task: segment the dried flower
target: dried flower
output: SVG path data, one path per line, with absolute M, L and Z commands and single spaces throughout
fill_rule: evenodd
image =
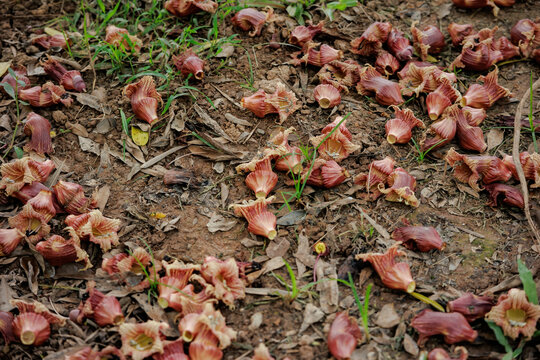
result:
M 512 44 L 510 40 L 506 37 L 503 36 L 493 41 L 491 45 L 492 49 L 500 51 L 502 55 L 502 60 L 507 60 L 520 55 L 520 48 Z
M 428 54 L 439 54 L 446 45 L 445 43 L 444 36 L 440 30 L 437 26 L 429 25 L 425 26 L 421 31 L 415 26 L 416 22 L 411 25 L 411 32 L 413 40 L 413 44 L 415 49 L 419 55 L 422 60 L 426 60 L 428 58 Z
M 265 157 L 275 158 L 275 170 L 280 171 L 291 172 L 294 174 L 299 174 L 302 170 L 302 164 L 303 156 L 301 150 L 296 146 L 290 146 L 288 142 L 288 136 L 296 130 L 293 126 L 285 130 L 280 130 L 272 136 L 268 143 L 268 147 L 265 151 Z M 257 166 L 258 161 L 253 165 L 248 166 L 254 169 L 249 171 L 254 171 Z
M 27 202 L 27 203 L 18 214 L 8 219 L 11 228 L 15 228 L 24 233 L 28 239 L 32 244 L 36 244 L 41 239 L 50 232 L 50 227 L 47 223 L 57 214 L 53 204 L 52 196 L 52 192 L 47 190 L 41 190 L 39 194 Z
M 82 249 L 80 247 L 79 239 L 73 234 L 73 236 L 68 240 L 64 239 L 62 236 L 56 235 L 51 236 L 47 241 L 42 241 L 36 244 L 36 250 L 53 266 L 60 266 L 64 264 L 75 262 L 84 262 L 85 266 L 82 270 L 86 270 L 92 266 L 87 253 Z
M 526 179 L 535 181 L 531 186 L 531 188 L 536 188 L 540 187 L 540 155 L 536 153 L 529 154 L 528 152 L 522 152 L 519 156 L 520 162 Z M 510 170 L 514 179 L 519 180 L 519 178 L 513 159 L 513 157 L 509 155 L 505 155 L 503 159 L 504 166 Z
M 119 331 L 122 341 L 122 353 L 127 356 L 131 356 L 133 360 L 142 360 L 151 355 L 158 353 L 162 354 L 164 350 L 161 336 L 161 332 L 169 327 L 167 323 L 152 321 L 146 321 L 148 322 L 135 324 L 129 323 L 124 323 L 119 326 Z
M 486 110 L 482 108 L 475 108 L 467 106 L 466 106 L 462 108 L 463 112 L 465 112 L 467 119 L 470 125 L 475 126 L 479 126 L 485 119 L 487 115 Z
M 113 25 L 108 25 L 106 29 L 106 33 L 105 42 L 114 46 L 138 53 L 140 50 L 142 45 L 142 41 L 138 38 L 136 36 L 130 35 L 127 29 L 117 27 Z
M 363 337 L 355 319 L 351 317 L 345 312 L 339 312 L 333 322 L 328 333 L 327 340 L 328 348 L 331 354 L 338 360 L 346 359 L 350 358 L 359 341 Z
M 534 333 L 536 329 L 536 325 L 540 316 L 540 306 L 533 304 L 528 301 L 525 291 L 517 289 L 510 289 L 508 293 L 500 296 L 497 303 L 485 317 L 487 320 L 491 320 L 501 327 L 505 335 L 515 340 L 522 334 L 525 339 L 529 339 Z
M 53 186 L 54 193 L 56 198 L 65 211 L 70 214 L 79 215 L 87 212 L 96 207 L 97 203 L 94 197 L 90 198 L 91 199 L 85 197 L 84 191 L 81 185 L 75 183 L 59 180 L 57 184 Z
M 208 293 L 212 295 L 217 299 L 222 301 L 231 307 L 234 306 L 234 300 L 245 298 L 245 287 L 243 282 L 239 277 L 239 269 L 236 261 L 232 258 L 230 258 L 225 261 L 210 256 L 205 258 L 204 262 L 201 268 L 201 274 L 206 281 L 212 285 L 211 289 L 207 289 Z
M 167 0 L 165 3 L 165 9 L 169 11 L 173 15 L 177 17 L 184 17 L 202 11 L 213 13 L 217 10 L 218 4 L 210 0 Z
M 204 69 L 205 61 L 199 58 L 192 49 L 188 49 L 178 56 L 173 56 L 172 60 L 174 64 L 184 77 L 188 77 L 191 73 L 195 79 L 200 80 L 204 79 Z
M 18 315 L 13 321 L 13 330 L 14 334 L 22 344 L 38 346 L 47 341 L 50 335 L 50 325 L 46 318 L 42 315 L 30 312 L 26 312 Z
M 0 181 L 0 189 L 5 189 L 6 194 L 10 195 L 17 191 L 21 190 L 26 184 L 31 184 L 35 182 L 45 182 L 55 166 L 54 162 L 51 160 L 47 160 L 43 162 L 35 161 L 28 157 L 24 157 L 9 163 L 5 163 L 0 166 L 0 171 L 2 178 Z
M 378 103 L 382 105 L 398 105 L 404 102 L 401 93 L 400 85 L 385 78 L 374 68 L 368 65 L 360 70 L 360 80 L 356 86 L 357 91 L 362 95 L 371 95 L 375 92 L 375 98 Z
M 466 9 L 479 9 L 485 7 L 492 7 L 493 14 L 496 16 L 498 15 L 499 9 L 495 4 L 493 0 L 452 0 L 452 1 L 456 7 Z
M 397 106 L 391 106 L 395 113 L 395 118 L 388 121 L 385 126 L 387 141 L 391 144 L 403 144 L 409 142 L 412 136 L 412 129 L 416 127 L 425 128 L 425 126 L 423 122 L 415 117 L 413 112 L 409 109 L 400 110 Z
M 183 344 L 184 346 L 183 340 L 179 339 L 174 341 L 164 341 L 164 346 L 162 354 L 154 354 L 152 358 L 154 360 L 189 360 L 188 356 L 184 354 Z
M 382 48 L 382 46 L 387 40 L 390 32 L 392 28 L 391 24 L 387 22 L 374 22 L 368 27 L 360 37 L 355 39 L 351 41 L 351 52 L 361 55 L 365 56 L 369 56 L 376 55 L 378 51 Z
M 271 164 L 269 158 L 265 158 L 265 159 L 257 164 L 255 170 L 248 175 L 245 180 L 246 184 L 250 189 L 254 191 L 257 198 L 266 198 L 275 186 L 278 180 L 278 176 L 272 170 Z
M 395 259 L 398 256 L 405 256 L 404 252 L 398 249 L 399 243 L 397 243 L 390 247 L 384 254 L 380 253 L 374 253 L 360 254 L 356 255 L 356 260 L 361 260 L 370 262 L 372 266 L 378 274 L 383 284 L 392 289 L 402 290 L 410 293 L 415 290 L 416 286 L 411 274 L 409 265 L 403 262 L 397 263 Z
M 69 71 L 62 66 L 59 62 L 52 57 L 49 57 L 48 60 L 41 64 L 43 66 L 44 70 L 53 80 L 57 82 L 67 90 L 74 90 L 80 92 L 86 91 L 86 85 L 82 77 L 80 72 L 76 70 Z
M 182 292 L 173 293 L 170 297 L 170 301 L 169 306 L 180 313 L 180 315 L 185 317 L 189 314 L 198 314 L 202 313 L 206 304 L 214 304 L 218 302 L 212 295 L 208 294 L 206 286 L 208 286 L 202 277 L 198 275 L 193 275 L 194 280 L 198 280 L 205 289 L 204 289 L 198 293 L 195 293 L 193 284 L 189 284 L 181 290 Z
M 361 147 L 351 142 L 352 136 L 348 129 L 345 127 L 346 121 L 345 119 L 330 135 L 330 132 L 336 127 L 338 123 L 342 121 L 343 117 L 336 117 L 336 119 L 322 130 L 322 134 L 318 136 L 310 138 L 309 140 L 312 145 L 318 149 L 319 156 L 323 159 L 328 160 L 333 160 L 339 163 L 346 158 L 352 153 Z
M 484 317 L 491 309 L 493 306 L 493 302 L 491 298 L 486 296 L 478 296 L 471 293 L 467 293 L 462 296 L 456 299 L 451 301 L 447 303 L 448 312 L 455 312 L 463 314 L 468 321 L 471 322 Z
M 409 60 L 397 74 L 399 79 L 403 79 L 407 77 L 407 72 L 408 72 L 411 65 L 413 64 L 417 67 L 421 68 L 422 67 L 428 67 L 435 66 L 431 63 L 422 61 L 413 60 Z
M 318 50 L 315 49 L 321 44 L 309 42 L 304 45 L 303 51 L 297 52 L 293 54 L 293 58 L 290 63 L 297 66 L 303 64 L 308 64 L 316 66 L 321 67 L 331 62 L 339 60 L 343 57 L 343 53 L 341 50 L 337 50 L 328 45 L 322 44 Z M 298 58 L 298 56 L 303 52 L 304 54 L 302 57 Z
M 457 123 L 456 136 L 461 147 L 464 149 L 475 151 L 482 153 L 487 149 L 487 144 L 485 143 L 482 129 L 479 127 L 470 125 L 465 112 L 463 110 L 455 111 Z
M 270 354 L 269 350 L 268 349 L 265 345 L 264 343 L 260 343 L 254 350 L 254 354 L 251 360 L 276 360 Z
M 449 107 L 445 110 L 440 120 L 430 125 L 428 132 L 433 135 L 433 137 L 425 140 L 422 146 L 422 151 L 427 151 L 442 147 L 450 142 L 455 137 L 457 129 L 457 119 L 462 110 L 461 110 L 457 104 Z
M 513 26 L 510 32 L 511 40 L 514 45 L 518 46 L 521 52 L 525 57 L 529 57 L 534 49 L 540 47 L 540 22 L 534 22 L 529 19 L 521 19 Z
M 338 61 L 336 60 L 324 65 L 317 74 L 318 77 L 321 84 L 330 84 L 340 91 L 347 93 L 349 92 L 349 88 L 356 84 L 360 78 L 360 66 L 353 60 Z
M 450 356 L 445 350 L 440 348 L 436 348 L 429 352 L 427 356 L 427 360 L 453 360 L 451 359 L 460 360 L 467 360 L 468 358 L 468 352 L 465 347 L 455 347 L 454 352 L 455 354 L 459 353 L 460 355 L 458 359 L 452 358 Z
M 72 106 L 73 100 L 62 86 L 55 85 L 51 82 L 48 82 L 41 86 L 37 86 L 25 89 L 20 89 L 18 94 L 20 100 L 27 101 L 31 106 L 38 107 L 48 107 L 60 103 L 67 107 Z
M 409 39 L 405 37 L 401 31 L 396 28 L 392 28 L 390 32 L 387 40 L 387 44 L 391 53 L 400 61 L 407 61 L 411 60 L 413 55 L 414 49 L 410 43 Z
M 71 45 L 71 40 L 64 38 L 64 34 L 48 35 L 44 34 L 38 36 L 31 39 L 32 44 L 36 44 L 43 48 L 47 50 L 53 47 L 67 48 L 68 41 Z
M 433 249 L 442 250 L 445 248 L 446 244 L 442 240 L 436 229 L 434 227 L 420 226 L 404 226 L 396 229 L 392 234 L 393 239 L 402 243 L 407 248 L 411 250 L 416 249 L 423 252 L 427 252 Z
M 157 112 L 158 102 L 162 102 L 161 95 L 156 91 L 154 79 L 150 76 L 145 76 L 136 83 L 128 84 L 124 89 L 122 93 L 130 99 L 133 111 L 138 118 L 151 124 L 159 119 Z
M 313 37 L 319 33 L 323 30 L 324 22 L 322 21 L 316 25 L 302 26 L 298 26 L 294 28 L 289 37 L 289 42 L 294 45 L 302 47 L 313 39 Z
M 103 252 L 106 252 L 110 250 L 112 245 L 118 245 L 119 243 L 117 231 L 118 232 L 120 224 L 120 220 L 107 218 L 98 210 L 92 210 L 91 212 L 79 215 L 70 215 L 65 219 L 65 223 L 69 226 L 73 228 L 78 237 L 82 239 L 88 240 L 100 246 Z
M 402 168 L 396 168 L 388 177 L 387 181 L 389 188 L 385 188 L 383 184 L 378 184 L 379 191 L 384 194 L 386 194 L 385 199 L 392 202 L 403 202 L 407 205 L 415 207 L 419 207 L 419 202 L 415 195 L 416 181 L 414 177 L 409 174 Z
M 332 108 L 340 104 L 341 100 L 341 96 L 339 90 L 333 86 L 329 84 L 321 84 L 316 86 L 313 92 L 314 97 L 322 109 Z
M 66 318 L 59 315 L 54 314 L 48 310 L 46 306 L 41 303 L 37 301 L 28 302 L 23 300 L 17 299 L 11 299 L 10 302 L 12 306 L 17 307 L 20 314 L 25 313 L 35 313 L 43 316 L 47 320 L 49 324 L 57 324 L 61 326 L 65 326 Z
M 267 12 L 261 12 L 253 8 L 245 8 L 239 11 L 231 20 L 234 25 L 239 27 L 245 31 L 251 30 L 248 35 L 252 37 L 261 35 L 260 34 L 263 26 L 265 22 L 269 20 L 273 15 L 273 10 L 271 7 L 267 7 Z
M 436 65 L 428 66 L 418 65 L 414 62 L 410 62 L 408 66 L 404 67 L 404 69 L 398 73 L 401 79 L 399 83 L 403 91 L 402 91 L 404 95 L 409 96 L 413 94 L 419 95 L 421 93 L 431 93 L 444 83 L 451 85 L 456 82 L 456 78 L 455 74 L 442 71 Z
M 24 133 L 29 136 L 31 136 L 31 141 L 24 146 L 24 150 L 28 151 L 32 150 L 41 155 L 53 152 L 50 132 L 51 128 L 50 122 L 45 118 L 31 111 L 27 116 L 26 122 L 24 128 Z
M 464 39 L 468 36 L 474 34 L 474 27 L 470 24 L 458 24 L 453 22 L 448 25 L 448 32 L 452 40 L 453 46 L 457 46 L 461 45 Z
M 297 99 L 294 93 L 286 90 L 286 86 L 281 83 L 277 83 L 276 90 L 273 94 L 267 94 L 261 89 L 251 96 L 242 98 L 241 103 L 244 108 L 250 110 L 258 117 L 263 117 L 268 114 L 275 113 L 279 113 L 280 124 L 284 122 L 290 115 L 300 108 L 300 104 L 297 104 Z
M 22 232 L 16 228 L 12 229 L 0 229 L 0 256 L 6 256 L 13 252 L 17 247 L 24 236 Z
M 236 204 L 232 205 L 236 216 L 243 216 L 248 222 L 248 231 L 256 235 L 260 235 L 272 240 L 276 237 L 277 233 L 275 229 L 277 220 L 275 215 L 267 210 L 267 205 L 273 202 L 274 198 L 273 196 L 266 199 L 258 199 L 254 201 L 250 201 L 245 204 Z
M 107 296 L 95 289 L 95 282 L 90 280 L 87 284 L 87 289 L 88 297 L 86 301 L 79 306 L 80 314 L 78 320 L 80 323 L 84 317 L 91 318 L 96 321 L 97 324 L 102 327 L 108 325 L 121 325 L 124 321 L 124 316 L 119 301 L 113 296 Z
M 503 97 L 511 96 L 511 92 L 498 84 L 498 68 L 496 68 L 486 76 L 481 76 L 477 79 L 483 82 L 483 85 L 477 84 L 472 84 L 460 102 L 462 106 L 470 106 L 476 108 L 482 108 L 486 109 L 490 107 L 498 100 Z
M 3 336 L 5 344 L 8 345 L 11 341 L 15 340 L 13 333 L 13 321 L 14 317 L 10 312 L 0 311 L 0 333 Z
M 176 277 L 169 276 L 165 276 L 160 278 L 158 285 L 158 289 L 159 295 L 158 299 L 158 303 L 164 310 L 168 307 L 173 307 L 171 300 L 172 295 L 181 291 L 186 285 L 182 280 Z
M 6 83 L 10 85 L 17 93 L 19 89 L 26 89 L 30 87 L 31 83 L 27 75 L 27 69 L 23 66 L 17 66 L 12 68 L 16 76 L 16 79 L 8 72 L 3 78 L 0 83 L 0 89 L 6 92 L 2 84 Z M 16 80 L 22 81 L 25 85 L 22 85 Z
M 432 92 L 427 95 L 426 100 L 426 105 L 430 119 L 435 120 L 449 107 L 457 101 L 461 100 L 461 95 L 457 89 L 453 87 L 450 83 L 445 81 L 436 89 Z
M 378 55 L 375 63 L 375 67 L 379 73 L 389 76 L 393 75 L 400 68 L 400 64 L 398 60 L 391 54 L 385 51 L 381 51 Z
M 493 48 L 488 44 L 484 43 L 480 43 L 473 48 L 469 47 L 464 47 L 460 55 L 454 60 L 450 66 L 450 68 L 456 67 L 476 71 L 484 71 L 488 69 L 496 63 L 504 59 L 503 53 L 499 50 Z
M 423 346 L 430 336 L 437 335 L 444 335 L 444 339 L 447 344 L 452 344 L 464 341 L 473 342 L 478 335 L 477 331 L 473 330 L 467 321 L 467 319 L 460 313 L 455 312 L 451 313 L 436 312 L 429 309 L 423 309 L 411 322 L 411 326 L 414 327 L 419 334 L 418 345 Z
M 355 184 L 365 187 L 368 193 L 368 195 L 373 201 L 377 198 L 382 194 L 378 189 L 379 184 L 386 184 L 388 177 L 394 170 L 395 162 L 391 157 L 387 157 L 382 160 L 373 161 L 369 166 L 369 174 L 362 173 L 357 175 L 353 180 Z
M 492 183 L 500 181 L 504 182 L 509 180 L 512 175 L 510 171 L 499 158 L 492 156 L 473 156 L 461 155 L 451 148 L 446 155 L 446 160 L 454 169 L 454 177 L 461 182 L 467 183 L 474 189 L 478 191 L 483 190 L 478 186 L 478 181 L 481 180 L 486 184 Z

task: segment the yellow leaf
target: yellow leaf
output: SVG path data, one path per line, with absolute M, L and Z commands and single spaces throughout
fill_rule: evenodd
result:
M 51 138 L 52 138 L 56 137 L 56 133 L 53 129 L 51 132 L 50 130 L 50 134 Z
M 148 143 L 149 139 L 149 133 L 144 131 L 143 131 L 137 127 L 133 126 L 132 128 L 131 126 L 131 135 L 133 140 L 135 144 L 140 146 L 144 146 Z
M 48 35 L 52 36 L 61 34 L 63 33 L 55 29 L 47 27 L 45 27 L 44 30 L 44 32 Z
M 436 63 L 439 61 L 436 58 L 430 55 L 427 55 L 426 61 L 427 59 L 427 61 L 432 63 Z
M 7 71 L 11 65 L 11 61 L 7 61 L 9 62 L 0 62 L 0 76 L 3 76 Z
M 159 212 L 152 212 L 151 214 L 150 212 L 150 217 L 157 219 L 162 219 L 166 217 L 166 214 Z

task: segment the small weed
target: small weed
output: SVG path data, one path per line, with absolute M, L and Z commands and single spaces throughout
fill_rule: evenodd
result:
M 318 284 L 321 281 L 315 282 L 311 282 L 301 287 L 298 287 L 297 280 L 293 270 L 289 263 L 284 259 L 282 259 L 287 269 L 289 276 L 291 280 L 291 284 L 289 285 L 282 276 L 273 273 L 273 276 L 284 286 L 285 286 L 288 292 L 287 301 L 291 303 L 297 300 L 302 297 L 303 298 L 305 294 L 309 294 L 309 289 Z
M 294 17 L 300 25 L 306 24 L 304 18 L 311 19 L 311 13 L 307 10 L 318 2 L 315 0 L 283 0 L 283 4 L 286 6 L 286 10 L 289 16 Z
M 324 6 L 323 5 L 322 9 L 324 13 L 330 20 L 331 21 L 333 21 L 333 17 L 335 10 L 338 10 L 343 11 L 350 7 L 353 7 L 358 5 L 358 1 L 356 0 L 340 0 L 338 1 L 334 1 L 330 2 Z M 363 0 L 361 0 L 361 3 L 363 3 Z
M 126 136 L 130 138 L 129 129 L 129 125 L 133 117 L 133 115 L 128 118 L 126 118 L 126 116 L 122 109 L 120 109 L 121 121 L 122 129 Z M 123 142 L 123 158 L 125 162 L 126 145 L 126 141 L 124 137 Z
M 364 296 L 364 300 L 363 304 L 360 299 L 351 273 L 348 273 L 348 281 L 340 279 L 332 279 L 349 287 L 351 290 L 360 314 L 361 316 L 364 332 L 366 336 L 366 339 L 369 343 L 369 327 L 368 329 L 369 321 L 369 300 L 371 289 L 373 284 L 369 284 L 366 289 Z
M 415 138 L 411 138 L 411 139 L 418 154 L 416 157 L 418 163 L 422 163 L 424 160 L 426 155 L 432 150 L 440 144 L 447 140 L 443 139 L 442 139 L 438 142 L 425 151 L 422 151 L 419 145 L 414 139 Z

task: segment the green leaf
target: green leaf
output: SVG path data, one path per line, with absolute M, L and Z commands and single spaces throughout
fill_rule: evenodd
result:
M 538 305 L 538 297 L 537 292 L 536 285 L 533 279 L 532 273 L 520 259 L 517 260 L 519 275 L 521 280 L 525 291 L 530 302 L 534 304 Z
M 5 82 L 1 83 L 0 84 L 8 94 L 11 98 L 15 99 L 15 92 L 13 88 L 9 83 Z
M 97 0 L 97 3 L 100 8 L 102 13 L 105 13 L 106 10 L 105 5 L 104 5 L 102 0 Z
M 22 149 L 20 147 L 14 146 L 14 150 L 16 155 L 18 159 L 20 159 L 24 157 L 24 153 Z
M 510 354 L 510 360 L 512 357 L 512 349 L 510 345 L 501 328 L 496 324 L 492 321 L 488 320 L 485 320 L 488 325 L 492 330 L 494 333 L 496 338 L 500 345 L 504 347 L 506 352 Z

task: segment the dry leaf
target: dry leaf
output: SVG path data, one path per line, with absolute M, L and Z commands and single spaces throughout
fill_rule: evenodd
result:
M 290 247 L 290 243 L 287 239 L 283 238 L 278 238 L 273 241 L 267 246 L 266 253 L 270 258 L 281 257 L 285 255 Z
M 100 148 L 99 144 L 88 138 L 82 137 L 83 136 L 78 136 L 80 147 L 82 151 L 89 152 L 99 156 L 101 155 Z
M 337 310 L 339 303 L 339 290 L 337 281 L 323 281 L 317 284 L 317 289 L 320 295 L 320 304 L 321 310 L 328 314 L 335 312 Z M 330 279 L 337 279 L 337 271 L 335 265 L 332 265 L 323 261 L 319 260 L 316 270 L 317 274 L 317 279 L 320 280 L 325 278 Z
M 390 304 L 385 304 L 377 315 L 375 320 L 375 324 L 382 328 L 392 328 L 400 323 L 400 317 L 397 313 L 394 308 L 394 303 L 388 303 Z
M 80 124 L 75 124 L 70 122 L 66 122 L 65 124 L 67 129 L 71 130 L 72 133 L 76 135 L 81 136 L 85 138 L 88 138 L 88 133 L 84 126 L 83 126 Z
M 488 151 L 496 147 L 502 143 L 504 139 L 504 130 L 500 129 L 492 129 L 488 132 L 487 137 L 487 149 Z
M 308 303 L 305 308 L 303 316 L 303 323 L 302 323 L 298 333 L 300 334 L 306 330 L 309 326 L 320 321 L 324 316 L 325 315 L 323 311 L 322 311 L 311 303 Z
M 31 290 L 34 295 L 37 295 L 39 287 L 38 280 L 38 276 L 40 272 L 39 267 L 37 260 L 33 257 L 25 256 L 20 259 L 20 264 L 26 274 L 30 290 Z
M 224 216 L 214 213 L 213 213 L 208 223 L 207 222 L 207 227 L 209 232 L 214 233 L 218 231 L 227 231 L 231 229 L 237 224 L 237 220 L 228 220 L 223 217 Z
M 149 133 L 140 129 L 139 127 L 133 126 L 131 128 L 131 136 L 133 140 L 134 143 L 139 146 L 144 146 L 148 143 L 149 139 Z
M 64 34 L 63 33 L 53 28 L 47 27 L 45 27 L 44 30 L 45 33 L 50 36 L 60 35 Z
M 8 70 L 11 65 L 11 61 L 7 61 L 9 62 L 0 62 L 0 76 L 3 76 Z
M 101 211 L 103 212 L 109 198 L 110 194 L 110 185 L 106 185 L 102 187 L 93 195 L 93 197 L 96 201 L 97 207 Z
M 13 307 L 10 302 L 12 298 L 12 291 L 6 280 L 6 276 L 2 276 L 0 282 L 0 311 L 4 311 L 7 312 L 14 308 Z
M 456 185 L 459 191 L 464 192 L 478 199 L 480 196 L 478 192 L 468 186 L 464 185 L 460 183 L 456 183 Z

